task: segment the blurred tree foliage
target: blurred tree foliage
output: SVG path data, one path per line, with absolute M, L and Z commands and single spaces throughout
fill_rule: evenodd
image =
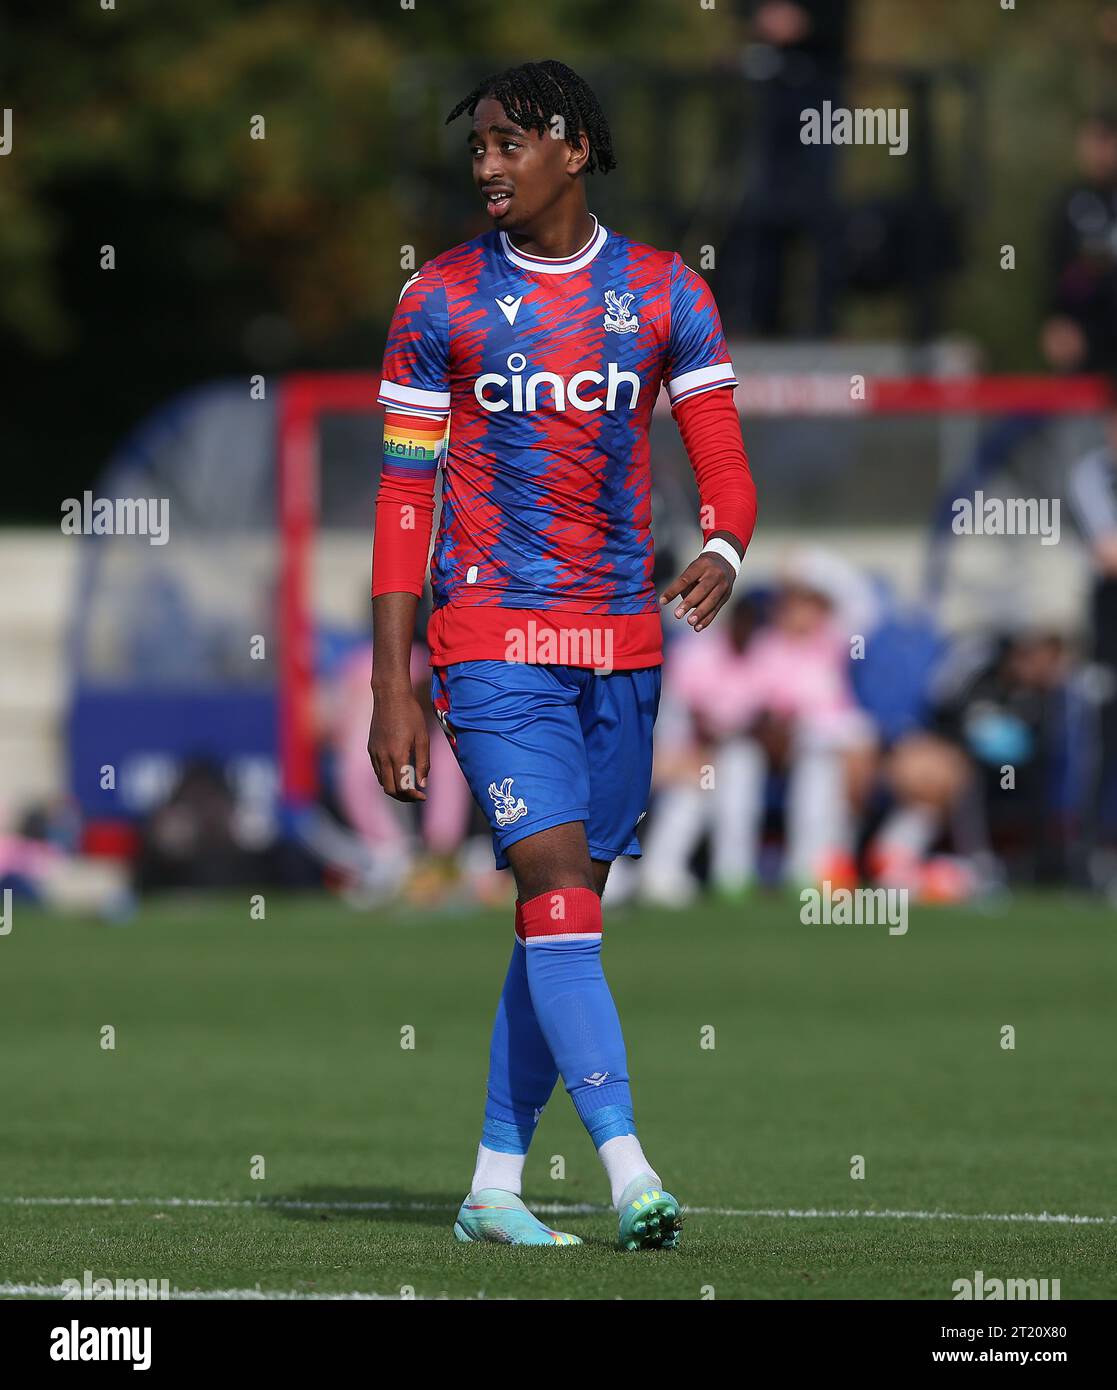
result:
M 461 178 L 429 136 L 440 120 L 420 76 L 423 63 L 459 62 L 469 80 L 528 56 L 615 63 L 620 73 L 665 63 L 727 82 L 721 61 L 743 41 L 747 0 L 717 0 L 712 12 L 695 0 L 540 0 L 523 6 L 486 0 L 367 0 L 114 0 L 6 0 L 0 16 L 0 104 L 13 110 L 13 148 L 0 162 L 0 345 L 9 395 L 3 440 L 6 457 L 47 462 L 47 469 L 20 468 L 8 514 L 56 516 L 57 501 L 90 478 L 119 434 L 160 400 L 199 379 L 300 366 L 375 364 L 401 280 L 400 247 L 414 243 L 421 259 L 441 248 L 423 213 L 441 181 Z M 985 74 L 992 178 L 970 249 L 973 262 L 954 288 L 952 326 L 985 342 L 994 366 L 1031 361 L 1041 224 L 1051 191 L 1066 177 L 1074 113 L 1111 90 L 1117 24 L 1099 28 L 1099 0 L 1022 0 L 1008 13 L 994 0 L 861 0 L 856 33 L 857 56 L 885 61 L 973 63 Z M 701 141 L 689 160 L 676 141 L 662 163 L 662 178 L 696 187 L 708 171 Z M 1020 269 L 1011 278 L 997 268 L 998 247 L 1014 240 Z M 645 108 L 649 142 L 660 140 L 653 92 Z M 889 327 L 887 307 L 864 321 L 865 331 Z M 115 247 L 116 270 L 100 269 L 101 247 Z M 251 139 L 252 120 L 260 116 L 267 138 Z
M 423 244 L 423 184 L 411 177 L 431 164 L 411 110 L 425 95 L 401 87 L 401 76 L 415 59 L 475 55 L 471 76 L 549 51 L 576 60 L 577 50 L 623 49 L 629 63 L 670 44 L 695 63 L 709 41 L 701 9 L 669 0 L 641 0 L 637 25 L 634 5 L 571 0 L 515 7 L 478 0 L 415 0 L 414 11 L 388 0 L 114 0 L 6 0 L 0 15 L 0 93 L 13 112 L 11 153 L 0 159 L 0 342 L 8 396 L 3 443 L 6 458 L 49 461 L 49 469 L 20 468 L 6 496 L 6 519 L 57 515 L 57 500 L 89 481 L 120 434 L 165 397 L 201 379 L 302 366 L 376 364 L 401 281 L 400 245 Z M 115 248 L 116 270 L 99 268 L 104 245 Z M 266 139 L 249 138 L 255 116 L 264 117 Z
M 390 0 L 372 5 L 303 0 L 121 0 L 108 12 L 95 0 L 58 0 L 51 5 L 13 0 L 0 23 L 4 92 L 15 113 L 15 148 L 0 171 L 0 268 L 8 288 L 0 309 L 5 327 L 27 347 L 43 352 L 63 351 L 83 332 L 60 259 L 81 237 L 91 270 L 103 241 L 118 247 L 118 295 L 126 296 L 138 253 L 149 271 L 157 259 L 191 284 L 191 296 L 230 291 L 238 280 L 266 293 L 312 349 L 337 337 L 361 311 L 381 315 L 399 291 L 399 245 L 416 237 L 389 196 L 394 177 L 416 167 L 422 155 L 409 122 L 409 95 L 394 88 L 404 62 L 419 55 L 453 57 L 465 47 L 496 67 L 545 49 L 624 44 L 627 62 L 663 47 L 666 34 L 689 19 L 696 59 L 706 38 L 699 8 L 664 0 L 643 0 L 640 26 L 632 25 L 634 7 L 574 0 L 512 9 L 482 0 L 416 0 L 413 12 Z M 263 116 L 267 138 L 250 139 L 250 121 Z M 188 208 L 181 224 L 167 215 Z

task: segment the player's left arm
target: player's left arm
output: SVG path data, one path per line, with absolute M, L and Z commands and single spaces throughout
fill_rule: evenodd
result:
M 755 525 L 757 500 L 732 391 L 736 382 L 716 305 L 706 283 L 676 256 L 671 285 L 671 327 L 668 357 L 664 374 L 674 416 L 697 481 L 704 549 L 662 593 L 662 606 L 679 599 L 674 615 L 700 631 L 707 627 L 729 597 Z

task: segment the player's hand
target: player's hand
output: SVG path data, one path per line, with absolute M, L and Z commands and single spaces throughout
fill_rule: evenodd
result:
M 736 575 L 728 561 L 713 552 L 699 555 L 667 588 L 661 598 L 661 606 L 665 606 L 677 597 L 681 600 L 673 613 L 678 620 L 686 617 L 696 632 L 706 628 L 730 596 Z
M 368 744 L 369 755 L 378 780 L 386 793 L 400 801 L 424 801 L 426 797 L 424 790 L 429 772 L 429 738 L 425 715 L 411 687 L 388 691 L 374 690 L 374 702 Z

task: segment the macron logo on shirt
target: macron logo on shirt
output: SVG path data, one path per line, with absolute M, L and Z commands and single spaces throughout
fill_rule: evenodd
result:
M 495 301 L 509 325 L 514 325 L 517 313 L 522 302 L 524 296 L 514 297 L 509 293 Z

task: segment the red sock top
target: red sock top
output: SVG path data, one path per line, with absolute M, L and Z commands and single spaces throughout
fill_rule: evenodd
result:
M 533 941 L 578 938 L 589 939 L 600 936 L 602 931 L 602 915 L 601 900 L 592 889 L 581 887 L 552 889 L 518 905 L 517 933 L 526 944 Z

